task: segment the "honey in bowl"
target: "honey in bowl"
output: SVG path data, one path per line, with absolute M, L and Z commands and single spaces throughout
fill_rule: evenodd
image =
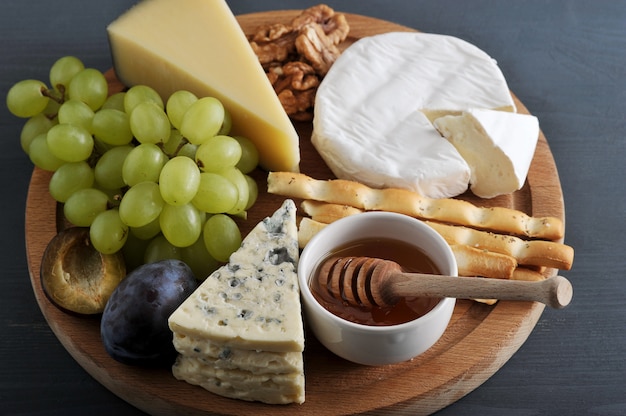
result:
M 327 281 L 325 276 L 318 276 L 322 265 L 327 259 L 341 257 L 374 257 L 394 261 L 400 265 L 405 272 L 441 274 L 435 264 L 426 254 L 410 244 L 397 240 L 376 238 L 360 240 L 346 244 L 322 258 L 314 270 L 310 283 L 311 292 L 317 301 L 326 309 L 335 315 L 355 323 L 374 326 L 389 326 L 408 322 L 423 316 L 435 307 L 441 298 L 419 297 L 411 297 L 403 298 L 392 306 L 381 307 L 357 306 L 332 296 L 326 286 L 319 282 Z

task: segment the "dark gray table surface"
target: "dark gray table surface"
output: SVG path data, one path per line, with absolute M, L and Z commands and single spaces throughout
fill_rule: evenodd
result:
M 573 303 L 563 311 L 545 310 L 532 334 L 510 361 L 480 387 L 438 414 L 445 415 L 626 415 L 626 181 L 626 0 L 576 1 L 521 0 L 431 1 L 336 0 L 327 3 L 336 9 L 390 20 L 427 32 L 455 35 L 475 44 L 497 59 L 513 91 L 539 119 L 557 162 L 566 205 L 566 243 L 574 247 L 576 254 L 573 270 L 562 273 L 572 281 L 575 291 Z M 11 84 L 25 78 L 47 78 L 47 68 L 58 57 L 71 54 L 82 58 L 88 66 L 104 70 L 112 67 L 104 27 L 132 4 L 133 0 L 3 0 L 0 15 L 0 92 L 3 98 L 0 119 L 0 177 L 2 236 L 0 290 L 0 415 L 138 415 L 142 412 L 118 398 L 92 378 L 68 354 L 47 325 L 37 305 L 30 285 L 24 246 L 24 207 L 32 166 L 19 147 L 19 133 L 23 121 L 10 115 L 3 100 Z M 229 4 L 235 13 L 308 7 L 317 1 L 273 1 L 231 0 Z

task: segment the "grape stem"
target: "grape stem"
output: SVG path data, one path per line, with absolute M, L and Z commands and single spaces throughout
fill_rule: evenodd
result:
M 56 89 L 49 89 L 46 87 L 41 87 L 41 92 L 42 96 L 48 97 L 50 99 L 54 101 L 60 105 L 65 102 L 65 86 L 61 84 L 57 84 Z M 44 114 L 48 119 L 53 120 L 58 116 L 58 112 L 53 114 Z
M 59 104 L 63 104 L 65 100 L 65 86 L 61 84 L 57 84 L 56 89 L 49 89 L 45 87 L 42 87 L 41 90 L 42 95 L 51 99 Z
M 164 149 L 164 143 L 160 142 L 156 145 L 160 147 L 160 148 L 170 159 L 178 155 L 179 151 L 187 144 L 190 143 L 188 139 L 184 137 L 183 137 L 178 145 L 171 154 L 168 154 Z

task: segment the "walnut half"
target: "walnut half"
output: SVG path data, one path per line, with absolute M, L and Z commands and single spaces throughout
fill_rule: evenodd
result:
M 349 27 L 345 15 L 336 13 L 324 3 L 305 10 L 286 25 L 278 23 L 262 26 L 249 38 L 250 44 L 267 74 L 287 114 L 294 120 L 305 121 L 312 119 L 315 95 L 318 85 L 340 54 L 337 45 L 345 40 L 349 32 Z

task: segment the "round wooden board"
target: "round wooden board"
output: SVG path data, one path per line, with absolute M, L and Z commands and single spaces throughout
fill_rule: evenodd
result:
M 39 271 L 42 255 L 49 241 L 63 225 L 62 212 L 48 193 L 49 173 L 36 168 L 33 173 L 28 194 L 26 210 L 26 246 L 31 281 L 37 301 L 51 328 L 68 351 L 87 372 L 120 397 L 142 410 L 155 415 L 194 415 L 227 414 L 288 415 L 296 412 L 301 415 L 357 414 L 362 413 L 419 415 L 432 413 L 452 403 L 473 390 L 497 371 L 518 349 L 532 331 L 544 308 L 542 304 L 526 302 L 499 302 L 494 306 L 468 301 L 458 301 L 450 324 L 441 340 L 423 355 L 409 362 L 381 367 L 368 367 L 350 363 L 335 356 L 320 345 L 313 336 L 307 335 L 305 355 L 306 401 L 303 405 L 273 406 L 227 399 L 212 394 L 198 387 L 176 380 L 168 369 L 145 369 L 123 365 L 110 358 L 102 346 L 99 333 L 99 318 L 73 316 L 59 310 L 48 301 L 41 288 Z M 460 197 L 481 205 L 510 207 L 538 216 L 553 216 L 564 220 L 564 206 L 558 173 L 547 141 L 542 132 L 525 187 L 516 193 L 486 201 L 475 198 L 469 193 Z M 333 176 L 310 143 L 311 123 L 297 123 L 302 153 L 301 171 L 315 178 L 326 179 Z M 358 15 L 346 14 L 352 30 L 344 46 L 364 36 L 391 31 L 408 31 L 412 29 L 389 22 Z M 259 171 L 254 174 L 259 184 L 260 196 L 247 221 L 241 222 L 242 232 L 247 233 L 256 223 L 279 207 L 284 198 L 266 194 L 266 172 Z M 277 11 L 238 16 L 239 21 L 247 33 L 260 25 L 271 22 L 288 22 L 298 11 Z M 112 91 L 123 89 L 110 70 L 108 75 Z M 514 97 L 521 113 L 529 111 Z M 546 275 L 554 274 L 555 270 L 546 270 Z

